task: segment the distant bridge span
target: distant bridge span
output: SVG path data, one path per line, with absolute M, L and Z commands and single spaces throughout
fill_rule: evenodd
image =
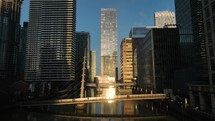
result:
M 88 87 L 94 88 L 99 87 L 108 87 L 112 86 L 116 87 L 125 86 L 136 86 L 136 83 L 130 82 L 132 83 L 114 83 L 116 84 L 102 83 L 98 84 L 94 83 L 86 83 L 85 86 Z
M 134 95 L 122 95 L 114 96 L 113 98 L 101 97 L 93 97 L 81 98 L 65 99 L 51 100 L 35 101 L 29 101 L 23 102 L 18 104 L 19 107 L 33 106 L 37 106 L 54 105 L 62 105 L 79 104 L 87 103 L 100 102 L 110 101 L 127 100 L 159 100 L 166 99 L 168 98 L 166 94 L 136 94 Z

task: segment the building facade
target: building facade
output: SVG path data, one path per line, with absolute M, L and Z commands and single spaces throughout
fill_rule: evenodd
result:
M 113 77 L 115 77 L 115 70 L 118 65 L 118 39 L 117 41 L 118 36 L 117 29 L 118 28 L 117 23 L 117 10 L 113 8 L 102 8 L 101 11 L 101 48 L 101 75 L 107 75 Z
M 140 41 L 144 41 L 144 38 L 149 31 L 152 27 L 146 26 L 148 27 L 135 27 L 131 28 L 129 35 L 130 38 L 132 38 L 132 54 L 133 60 L 132 58 L 133 62 L 133 76 L 134 80 L 136 80 L 138 76 L 138 67 L 142 65 L 138 64 L 137 59 L 138 45 Z
M 203 8 L 203 17 L 204 27 L 206 42 L 207 56 L 208 68 L 209 80 L 209 84 L 208 86 L 204 86 L 200 87 L 201 89 L 201 90 L 206 87 L 207 89 L 207 94 L 205 94 L 205 95 L 209 94 L 209 104 L 211 104 L 211 108 L 210 106 L 209 109 L 207 109 L 208 102 L 206 101 L 208 100 L 203 100 L 204 106 L 201 107 L 206 110 L 209 110 L 214 113 L 215 113 L 215 71 L 214 73 L 215 67 L 215 47 L 215 19 L 214 15 L 215 11 L 215 1 L 213 0 L 204 0 L 206 1 L 202 2 Z M 199 96 L 203 96 L 203 94 L 201 93 L 202 95 Z M 208 96 L 205 96 L 206 99 Z
M 213 33 L 212 35 L 213 29 L 212 31 L 213 26 L 211 22 L 213 21 L 211 14 L 213 9 L 212 5 L 212 1 L 207 0 L 201 1 L 203 0 L 186 0 L 188 1 L 182 0 L 175 0 L 176 10 L 176 15 L 177 25 L 183 29 L 187 29 L 188 31 L 191 27 L 191 30 L 192 38 L 193 43 L 192 48 L 192 67 L 194 71 L 194 73 L 189 74 L 193 77 L 192 79 L 188 78 L 191 82 L 187 83 L 189 90 L 189 102 L 191 107 L 198 107 L 200 110 L 210 112 L 215 112 L 215 104 L 212 102 L 215 102 L 213 89 L 210 84 L 210 80 L 212 76 L 210 73 L 210 67 L 211 69 L 210 61 L 211 63 L 210 56 L 210 48 L 213 47 L 208 44 L 212 42 Z M 184 33 L 184 37 L 186 36 Z
M 82 70 L 85 69 L 85 80 L 88 81 L 89 81 L 90 77 L 89 73 L 90 71 L 90 33 L 88 32 L 76 32 L 76 56 L 77 60 L 76 69 L 77 69 L 76 74 L 76 81 L 81 80 Z M 85 59 L 85 67 L 83 67 L 84 57 Z
M 194 46 L 193 44 L 194 51 L 193 56 L 194 60 L 195 70 L 197 70 L 198 76 L 196 81 L 192 83 L 195 84 L 205 85 L 209 84 L 208 81 L 209 76 L 208 75 L 207 55 L 206 50 L 206 46 L 205 33 L 204 29 L 202 5 L 202 0 L 190 0 L 191 11 L 192 25 L 193 40 Z
M 96 61 L 97 63 L 96 58 L 96 51 L 90 51 L 90 70 L 91 82 L 93 82 L 95 77 L 96 77 L 96 73 L 97 75 L 96 71 L 97 67 L 96 69 Z
M 54 0 L 30 0 L 30 7 L 29 24 L 27 44 L 26 58 L 25 75 L 25 81 L 32 82 L 38 82 L 41 84 L 43 81 L 42 87 L 39 89 L 43 92 L 45 83 L 48 82 L 49 88 L 54 88 L 57 90 L 60 85 L 59 83 L 55 88 L 53 84 L 57 84 L 54 82 L 64 83 L 70 81 L 75 81 L 75 67 L 76 61 L 75 63 L 76 47 L 75 37 L 76 23 L 76 0 L 62 0 L 58 1 Z
M 123 83 L 131 83 L 133 80 L 133 59 L 132 52 L 133 54 L 132 49 L 132 38 L 123 38 L 121 42 L 121 56 L 120 61 L 121 59 L 121 78 Z
M 16 76 L 16 72 L 18 45 L 19 40 L 20 22 L 20 12 L 22 1 L 23 0 L 1 0 L 0 3 L 0 81 L 0 88 L 1 92 L 4 92 L 9 93 L 9 86 L 15 81 L 17 81 Z
M 214 73 L 215 67 L 215 53 L 214 55 L 215 51 L 215 30 L 214 32 L 215 28 L 215 17 L 213 17 L 213 15 L 215 12 L 215 1 L 211 0 L 207 0 L 202 3 L 203 7 L 204 16 L 203 17 L 204 26 L 206 41 L 207 57 L 208 62 L 209 78 L 209 85 L 215 85 L 215 71 Z
M 141 81 L 138 81 L 141 86 L 144 90 L 145 93 L 158 92 L 163 92 L 164 89 L 171 89 L 174 82 L 174 71 L 178 68 L 179 64 L 178 54 L 179 52 L 179 38 L 178 29 L 176 28 L 152 28 L 149 33 L 145 36 L 144 40 L 139 43 L 140 48 L 138 52 L 138 56 L 137 60 L 139 61 L 142 66 L 140 71 L 138 71 L 138 76 L 138 80 L 141 79 Z
M 181 4 L 181 0 L 175 0 L 176 8 L 176 16 L 180 14 L 181 17 L 176 18 L 176 19 L 180 19 L 181 22 L 176 24 L 181 24 L 183 19 L 185 21 L 182 27 L 187 27 L 191 26 L 191 30 L 193 43 L 193 54 L 192 52 L 193 65 L 195 72 L 193 75 L 194 79 L 191 83 L 188 84 L 189 90 L 190 106 L 193 107 L 198 107 L 200 110 L 210 112 L 215 112 L 215 104 L 213 81 L 213 70 L 212 72 L 213 64 L 213 51 L 214 53 L 213 46 L 213 21 L 213 16 L 212 18 L 214 8 L 212 7 L 214 3 L 213 0 L 189 0 L 185 1 L 185 0 Z M 177 5 L 179 9 L 181 5 L 181 9 L 177 10 Z M 187 9 L 183 8 L 186 6 Z M 187 15 L 186 17 L 183 15 Z
M 162 28 L 166 26 L 173 27 L 175 27 L 176 22 L 175 17 L 175 13 L 174 12 L 166 11 L 158 11 L 160 12 L 155 12 L 154 17 L 154 25 L 160 28 Z
M 19 37 L 20 23 L 19 25 L 20 19 L 20 12 L 22 1 L 23 0 L 1 0 L 0 3 L 0 80 L 10 81 L 14 80 L 15 74 L 15 67 L 16 63 L 15 62 L 17 57 L 15 56 L 18 56 L 14 53 L 17 52 L 18 46 L 16 46 L 19 41 Z
M 24 81 L 24 73 L 25 65 L 26 49 L 27 36 L 28 28 L 28 22 L 23 22 L 23 27 L 21 28 L 20 35 L 19 48 L 17 62 L 18 60 L 17 65 L 17 79 L 21 81 Z
M 179 69 L 175 73 L 175 83 L 173 84 L 173 88 L 174 92 L 185 97 L 187 97 L 188 93 L 188 88 L 187 84 L 191 83 L 198 78 L 193 76 L 195 72 L 194 59 L 193 52 L 194 54 L 194 47 L 192 23 L 191 13 L 190 0 L 175 0 L 175 5 L 176 23 L 178 30 L 179 28 L 180 46 L 180 63 L 181 65 Z

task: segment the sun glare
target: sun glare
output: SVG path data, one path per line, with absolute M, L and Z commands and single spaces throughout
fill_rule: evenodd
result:
M 113 99 L 116 94 L 115 92 L 115 88 L 114 88 L 110 86 L 108 90 L 107 89 L 106 98 L 109 99 Z

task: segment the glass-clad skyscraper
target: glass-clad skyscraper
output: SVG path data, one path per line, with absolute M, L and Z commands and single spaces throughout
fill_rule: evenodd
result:
M 25 81 L 33 81 L 54 82 L 60 82 L 73 81 L 75 78 L 75 39 L 76 7 L 76 0 L 30 0 L 30 10 L 28 35 L 27 46 L 26 60 L 25 73 Z
M 144 41 L 140 41 L 138 49 L 139 49 L 137 54 L 138 56 L 137 58 L 141 68 L 138 71 L 138 78 L 137 82 L 140 86 L 144 88 L 144 92 L 145 90 L 147 94 L 151 92 L 148 90 L 153 90 L 159 93 L 164 91 L 162 90 L 167 89 L 171 89 L 174 82 L 174 71 L 178 68 L 180 63 L 178 55 L 179 51 L 179 36 L 178 29 L 176 28 L 152 28 L 146 36 L 145 35 Z
M 17 60 L 18 48 L 19 39 L 20 23 L 20 12 L 22 1 L 23 0 L 0 0 L 0 94 L 2 98 L 1 98 L 0 102 L 1 102 L 6 100 L 8 104 L 9 91 L 10 93 L 12 88 L 11 86 L 16 80 L 17 82 L 16 73 Z M 13 98 L 11 97 L 11 99 L 15 99 Z M 6 102 L 2 103 L 5 104 L 5 103 Z
M 85 59 L 85 65 L 84 70 L 85 68 L 85 81 L 89 81 L 89 78 L 90 74 L 89 76 L 90 66 L 90 33 L 88 32 L 81 31 L 83 32 L 76 32 L 76 57 L 77 61 L 76 68 L 77 72 L 76 70 L 76 81 L 81 81 L 81 79 L 83 67 L 84 57 Z
M 129 37 L 132 38 L 132 50 L 133 66 L 133 77 L 136 78 L 137 78 L 138 74 L 138 67 L 140 67 L 140 65 L 137 61 L 137 58 L 138 46 L 141 41 L 144 41 L 144 39 L 146 35 L 153 26 L 146 26 L 142 27 L 132 27 L 129 34 Z
M 117 44 L 118 44 L 117 39 L 117 10 L 113 8 L 102 8 L 101 11 L 101 75 L 107 75 L 113 77 L 115 77 L 115 69 L 117 66 L 118 51 Z
M 15 75 L 16 57 L 17 57 L 18 45 L 17 47 L 18 39 L 20 37 L 16 36 L 19 35 L 20 23 L 19 25 L 20 19 L 20 12 L 22 0 L 0 0 L 0 80 L 5 84 L 10 81 L 14 80 Z

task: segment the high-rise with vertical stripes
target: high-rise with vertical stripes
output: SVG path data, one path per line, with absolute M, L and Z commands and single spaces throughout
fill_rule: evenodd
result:
M 115 77 L 115 70 L 118 64 L 118 51 L 117 28 L 117 10 L 113 8 L 102 8 L 101 11 L 101 48 L 101 75 L 107 75 L 113 77 Z
M 20 23 L 20 15 L 21 5 L 23 0 L 0 0 L 0 92 L 5 92 L 0 94 L 6 94 L 6 95 L 2 95 L 0 96 L 5 98 L 1 98 L 0 102 L 4 100 L 7 100 L 7 96 L 8 96 L 9 92 L 11 92 L 11 85 L 16 81 L 17 81 L 16 75 L 17 57 L 19 39 Z
M 75 45 L 75 41 L 76 19 L 76 0 L 30 0 L 30 4 L 29 27 L 27 45 L 26 61 L 25 72 L 25 81 L 61 82 L 73 81 L 75 78 L 75 52 L 76 54 Z

